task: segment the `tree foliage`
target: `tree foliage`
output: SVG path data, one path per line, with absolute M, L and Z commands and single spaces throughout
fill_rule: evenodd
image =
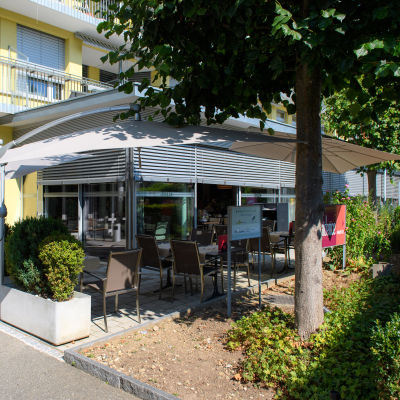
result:
M 326 129 L 339 137 L 357 145 L 397 154 L 400 154 L 400 110 L 395 102 L 391 102 L 388 108 L 378 113 L 376 121 L 369 119 L 361 122 L 356 113 L 359 105 L 354 106 L 351 100 L 351 96 L 348 96 L 347 91 L 341 91 L 330 98 L 326 100 L 326 107 L 323 114 L 323 118 Z M 399 162 L 387 161 L 363 167 L 358 171 L 362 173 L 372 169 L 377 170 L 386 169 L 390 176 L 400 168 Z M 371 107 L 371 101 L 361 104 L 359 112 L 362 113 L 364 109 Z M 363 94 L 367 97 L 368 95 L 364 88 Z
M 103 58 L 113 64 L 121 60 L 136 59 L 138 68 L 155 68 L 157 72 L 155 79 L 162 78 L 161 91 L 151 88 L 148 79 L 142 82 L 141 89 L 147 89 L 141 103 L 145 106 L 161 106 L 163 114 L 170 124 L 199 123 L 203 111 L 209 123 L 222 122 L 229 117 L 243 114 L 265 121 L 274 101 L 282 102 L 281 92 L 294 100 L 294 104 L 283 101 L 289 113 L 296 113 L 295 71 L 300 63 L 321 70 L 322 94 L 327 97 L 344 89 L 351 103 L 353 116 L 363 121 L 378 120 L 377 113 L 388 108 L 398 96 L 394 84 L 400 75 L 399 54 L 399 1 L 378 0 L 369 2 L 329 0 L 304 2 L 300 0 L 283 1 L 245 0 L 219 2 L 214 0 L 183 1 L 179 0 L 163 1 L 125 0 L 109 6 L 110 17 L 98 26 L 99 32 L 105 31 L 107 37 L 115 34 L 124 36 L 126 43 L 120 51 L 111 52 Z M 118 90 L 132 93 L 132 82 L 125 82 Z M 134 67 L 120 74 L 121 79 L 134 76 Z M 181 83 L 173 88 L 166 86 L 170 76 Z M 120 116 L 126 118 L 129 112 Z

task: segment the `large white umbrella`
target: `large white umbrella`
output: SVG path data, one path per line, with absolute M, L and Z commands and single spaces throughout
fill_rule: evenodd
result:
M 12 161 L 8 163 L 5 167 L 5 179 L 15 179 L 37 171 L 42 170 L 46 168 L 64 163 L 70 162 L 79 159 L 92 157 L 91 155 L 81 154 L 74 154 L 45 157 L 24 160 L 18 161 Z
M 322 170 L 340 174 L 358 167 L 378 163 L 383 161 L 400 160 L 400 155 L 385 152 L 363 147 L 330 137 L 322 136 Z M 235 142 L 230 146 L 230 150 L 265 158 L 278 160 L 296 163 L 296 143 L 292 142 L 276 143 L 265 143 L 246 141 L 248 142 Z M 295 138 L 296 136 L 292 134 L 279 132 L 275 132 L 274 137 L 284 139 Z M 255 128 L 248 128 L 252 131 L 260 131 Z
M 9 150 L 1 159 L 1 163 L 6 163 L 36 158 L 51 157 L 78 152 L 119 148 L 135 148 L 191 144 L 206 144 L 227 142 L 249 142 L 272 143 L 299 142 L 293 137 L 286 137 L 282 138 L 254 133 L 199 126 L 188 126 L 181 128 L 174 128 L 160 122 L 138 121 L 129 121 L 108 126 L 85 130 L 36 142 Z

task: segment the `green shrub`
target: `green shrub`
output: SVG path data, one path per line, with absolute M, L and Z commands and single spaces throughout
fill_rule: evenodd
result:
M 29 217 L 21 221 L 16 222 L 12 229 L 13 232 L 6 241 L 5 247 L 5 251 L 7 270 L 13 282 L 23 290 L 45 296 L 47 296 L 49 292 L 42 262 L 38 257 L 38 248 L 43 239 L 49 236 L 52 232 L 57 231 L 64 234 L 68 234 L 68 230 L 61 220 L 57 220 L 50 217 L 48 218 L 43 217 L 37 218 Z
M 393 252 L 391 241 L 393 229 L 393 223 L 394 213 L 391 206 L 374 206 L 371 202 L 366 200 L 363 196 L 354 196 L 350 197 L 348 187 L 343 194 L 341 191 L 328 192 L 324 197 L 325 203 L 340 204 L 346 204 L 346 264 L 348 272 L 367 272 L 370 268 L 375 258 L 382 256 L 386 258 Z M 343 256 L 342 246 L 327 249 L 327 254 L 332 260 L 332 269 L 341 268 Z
M 324 293 L 324 303 L 333 312 L 325 314 L 324 323 L 317 332 L 306 342 L 300 341 L 293 326 L 293 317 L 278 310 L 272 310 L 268 307 L 236 322 L 228 333 L 228 348 L 233 349 L 239 348 L 245 352 L 246 357 L 242 364 L 244 380 L 261 381 L 268 386 L 276 386 L 278 399 L 286 398 L 308 400 L 325 399 L 329 398 L 329 391 L 334 389 L 339 391 L 343 399 L 352 400 L 373 400 L 386 398 L 381 393 L 391 393 L 393 399 L 398 399 L 399 382 L 398 367 L 399 354 L 398 339 L 399 332 L 398 317 L 393 317 L 390 327 L 386 324 L 400 307 L 400 277 L 389 276 L 355 282 L 347 289 L 335 289 Z M 386 330 L 379 332 L 378 319 Z
M 378 383 L 380 391 L 380 398 L 384 399 L 396 398 L 397 400 L 400 396 L 400 315 L 396 312 L 388 322 L 384 326 L 378 321 L 372 337 L 372 351 L 378 365 Z
M 84 252 L 80 243 L 70 235 L 60 234 L 55 233 L 44 239 L 42 243 L 39 247 L 39 258 L 42 262 L 44 266 L 44 272 L 47 279 L 51 298 L 58 301 L 64 301 L 70 299 L 77 282 L 77 278 L 83 268 Z

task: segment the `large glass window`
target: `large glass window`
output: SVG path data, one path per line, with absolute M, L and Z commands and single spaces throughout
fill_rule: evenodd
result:
M 137 230 L 139 234 L 147 234 L 155 236 L 157 240 L 163 241 L 171 238 L 180 239 L 188 239 L 193 225 L 194 205 L 194 185 L 183 183 L 145 182 L 138 183 L 137 198 Z
M 295 219 L 295 188 L 281 188 L 281 203 L 288 203 L 289 205 L 289 221 L 294 221 Z
M 251 205 L 255 203 L 277 203 L 278 201 L 279 191 L 277 190 L 279 189 L 246 187 L 241 187 L 241 205 Z
M 67 227 L 70 233 L 78 239 L 78 185 L 53 185 L 51 186 L 45 186 L 44 195 L 44 211 L 46 216 L 51 216 L 57 219 L 61 219 Z
M 85 252 L 88 254 L 106 258 L 110 251 L 118 251 L 125 250 L 126 245 L 125 236 L 126 219 L 125 216 L 125 184 L 121 182 L 117 183 L 87 184 L 83 186 L 83 208 L 84 236 Z

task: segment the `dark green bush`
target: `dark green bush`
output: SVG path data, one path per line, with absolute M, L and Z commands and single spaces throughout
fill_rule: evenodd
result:
M 49 288 L 47 284 L 47 280 L 44 274 L 44 268 L 42 263 L 38 256 L 39 255 L 38 248 L 41 242 L 53 232 L 56 231 L 68 235 L 68 230 L 61 220 L 43 217 L 37 218 L 29 217 L 19 222 L 16 222 L 12 229 L 13 233 L 6 241 L 5 251 L 7 270 L 13 282 L 24 290 L 29 292 L 36 293 L 43 296 L 47 296 L 49 292 Z
M 228 333 L 228 348 L 234 349 L 239 348 L 245 351 L 246 357 L 242 364 L 244 380 L 263 382 L 278 389 L 277 398 L 282 399 L 286 398 L 307 400 L 328 399 L 330 390 L 334 389 L 340 391 L 342 399 L 353 400 L 399 399 L 399 336 L 400 325 L 396 313 L 400 306 L 400 277 L 389 276 L 363 280 L 355 283 L 347 289 L 333 290 L 324 294 L 325 305 L 333 312 L 325 314 L 325 321 L 316 334 L 312 335 L 308 342 L 302 342 L 297 336 L 294 326 L 293 316 L 268 308 L 239 320 Z
M 47 279 L 47 285 L 49 289 L 51 298 L 58 301 L 64 301 L 70 299 L 77 282 L 77 278 L 82 270 L 84 257 L 84 252 L 81 243 L 70 235 L 54 233 L 43 240 L 39 247 L 39 258 L 42 262 L 44 267 L 44 272 Z
M 389 321 L 384 326 L 378 321 L 377 326 L 372 337 L 372 351 L 378 365 L 378 383 L 380 391 L 380 398 L 385 399 L 400 398 L 400 315 L 396 312 Z

